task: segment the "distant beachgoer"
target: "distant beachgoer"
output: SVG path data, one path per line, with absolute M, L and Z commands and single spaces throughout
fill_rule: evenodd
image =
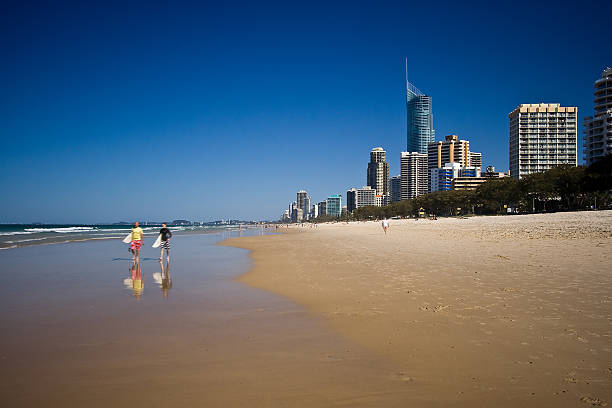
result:
M 160 250 L 160 254 L 159 261 L 163 261 L 163 255 L 164 249 L 166 250 L 166 254 L 167 262 L 169 262 L 170 239 L 172 235 L 171 231 L 167 228 L 166 223 L 162 223 L 162 228 L 160 229 L 161 239 Z
M 389 223 L 387 219 L 385 217 L 382 222 L 382 227 L 385 234 L 386 235 L 389 227 Z
M 135 222 L 134 226 L 131 230 L 132 235 L 131 240 L 130 249 L 133 255 L 132 259 L 139 263 L 139 256 L 141 247 L 143 243 L 143 230 L 139 226 L 139 222 Z

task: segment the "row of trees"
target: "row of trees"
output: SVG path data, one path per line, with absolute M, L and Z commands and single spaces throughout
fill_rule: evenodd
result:
M 428 214 L 443 215 L 476 214 L 497 214 L 506 213 L 508 207 L 520 212 L 545 212 L 599 208 L 608 208 L 612 203 L 612 154 L 587 167 L 560 166 L 542 173 L 531 174 L 519 180 L 512 178 L 493 179 L 484 183 L 474 190 L 439 191 L 408 200 L 404 200 L 382 207 L 371 206 L 358 208 L 351 214 L 342 215 L 344 220 L 357 220 L 401 216 L 416 216 L 421 210 Z M 331 217 L 320 217 L 315 221 L 329 221 Z

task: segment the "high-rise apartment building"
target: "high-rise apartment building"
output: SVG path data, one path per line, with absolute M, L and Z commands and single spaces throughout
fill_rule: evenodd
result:
M 390 189 L 390 198 L 391 202 L 397 202 L 401 200 L 401 175 L 399 175 L 391 178 Z
M 302 215 L 303 219 L 308 219 L 308 215 L 310 210 L 310 198 L 305 190 L 301 190 L 297 192 L 297 208 L 301 209 L 302 211 Z M 301 221 L 302 219 L 298 220 Z
M 408 81 L 407 68 L 407 60 L 406 63 L 406 97 L 407 119 L 407 151 L 412 152 L 427 153 L 427 145 L 435 140 L 435 132 L 433 126 L 432 97 L 424 94 Z
M 370 155 L 370 162 L 368 163 L 367 174 L 367 185 L 371 187 L 380 194 L 389 195 L 389 165 L 386 159 L 386 152 L 382 147 L 372 148 Z
M 444 141 L 438 141 L 429 143 L 427 147 L 428 159 L 428 168 L 430 169 L 443 167 L 447 163 L 457 163 L 461 166 L 465 167 L 470 165 L 471 159 L 471 154 L 469 146 L 469 141 L 460 139 L 459 140 L 457 135 L 447 135 Z
M 482 153 L 472 152 L 470 152 L 470 161 L 469 166 L 474 167 L 476 167 L 482 169 Z
M 542 103 L 538 104 L 522 104 L 509 114 L 510 129 L 509 136 L 509 152 L 510 176 L 519 179 L 529 174 L 542 172 L 560 165 L 568 165 L 577 166 L 577 107 L 562 107 L 556 103 Z
M 294 222 L 302 222 L 304 218 L 303 210 L 300 208 L 296 208 L 298 207 L 294 208 L 292 213 L 291 216 L 291 221 Z
M 342 214 L 342 196 L 340 195 L 332 195 L 328 197 L 326 211 L 327 215 L 329 215 L 333 217 L 340 217 Z
M 352 188 L 347 191 L 347 211 L 352 213 L 357 207 L 357 190 L 354 188 Z
M 326 215 L 327 215 L 327 201 L 322 201 L 317 204 L 318 206 L 318 208 L 319 216 Z
M 311 218 L 317 218 L 319 215 L 319 206 L 318 204 L 314 204 L 311 206 L 310 215 L 311 213 Z
M 369 186 L 365 186 L 357 190 L 357 194 L 356 207 L 359 208 L 359 207 L 372 206 L 376 205 L 376 201 L 377 191 Z
M 416 152 L 401 152 L 401 184 L 400 197 L 402 200 L 411 199 L 428 192 L 428 179 L 427 154 Z
M 585 117 L 583 121 L 584 127 L 584 159 L 587 166 L 592 164 L 599 159 L 607 155 L 612 154 L 612 68 L 606 68 L 602 73 L 601 78 L 595 81 L 594 86 L 594 101 L 595 107 L 593 116 Z

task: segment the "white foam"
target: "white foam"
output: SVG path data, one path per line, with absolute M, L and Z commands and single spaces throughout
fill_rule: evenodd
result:
M 63 228 L 28 228 L 23 230 L 30 233 L 44 233 L 48 232 L 65 233 L 77 232 L 94 231 L 98 229 L 94 227 L 65 227 Z

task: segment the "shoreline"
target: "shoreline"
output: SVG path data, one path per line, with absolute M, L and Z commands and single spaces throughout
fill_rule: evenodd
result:
M 612 210 L 489 217 L 443 218 L 436 220 L 392 220 L 389 235 L 384 236 L 378 222 L 322 224 L 316 229 L 296 227 L 285 229 L 286 233 L 261 237 L 231 238 L 219 244 L 251 250 L 252 269 L 237 279 L 248 285 L 285 296 L 325 319 L 333 330 L 395 363 L 409 380 L 421 400 L 470 405 L 485 402 L 498 406 L 535 405 L 575 406 L 589 401 L 612 403 L 612 296 Z
M 12 240 L 0 242 L 0 250 L 10 250 L 27 247 L 47 245 L 67 244 L 77 242 L 99 241 L 112 240 L 122 240 L 125 235 L 130 232 L 127 229 L 124 234 L 123 231 L 120 236 L 88 236 L 68 235 L 66 237 L 58 236 L 53 236 L 38 238 L 34 238 L 18 241 L 12 241 Z M 196 231 L 192 230 L 186 230 L 173 231 L 173 236 L 198 235 L 216 234 L 226 232 L 238 232 L 238 228 L 220 228 L 216 229 L 209 229 Z M 154 240 L 157 234 L 145 233 L 144 236 L 149 239 Z M 243 227 L 243 232 L 250 229 Z M 1 246 L 6 244 L 10 246 Z M 19 243 L 18 246 L 14 244 Z M 82 234 L 86 235 L 87 233 Z
M 6 404 L 11 407 L 56 406 L 118 407 L 137 406 L 293 407 L 349 406 L 354 407 L 403 407 L 410 398 L 410 390 L 368 351 L 330 331 L 323 321 L 288 299 L 241 284 L 234 279 L 251 266 L 245 250 L 215 246 L 226 235 L 192 234 L 172 248 L 172 264 L 142 259 L 139 269 L 134 269 L 130 260 L 116 257 L 119 251 L 114 242 L 104 241 L 93 244 L 30 248 L 6 253 L 3 259 L 7 272 L 0 293 L 5 304 L 0 313 L 6 334 L 0 338 L 3 363 L 0 369 L 0 391 Z

